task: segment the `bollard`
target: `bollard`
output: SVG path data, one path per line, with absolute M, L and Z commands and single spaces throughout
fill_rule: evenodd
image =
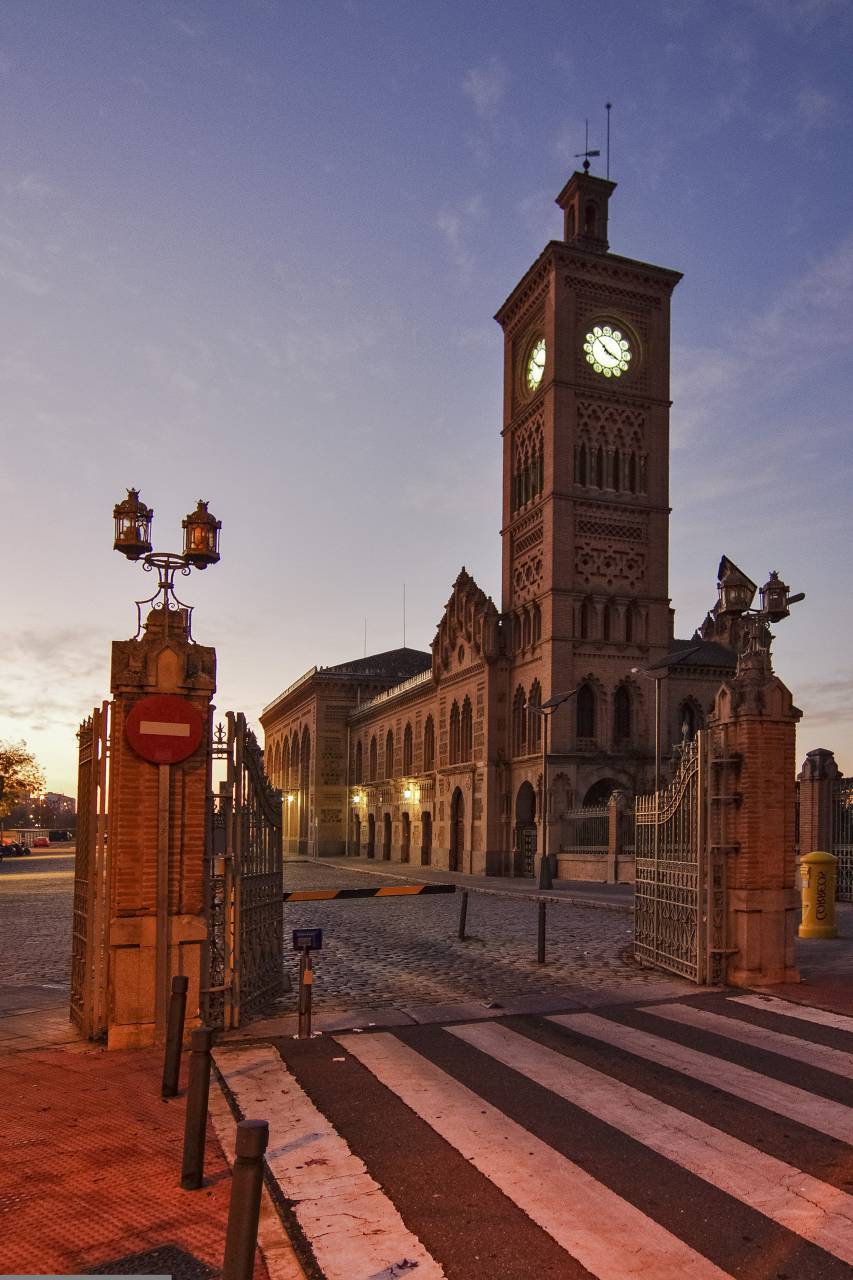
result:
M 238 1123 L 236 1131 L 236 1159 L 233 1167 L 231 1192 L 222 1275 L 222 1280 L 252 1280 L 254 1263 L 263 1179 L 263 1159 L 269 1136 L 268 1122 L 263 1120 L 245 1120 Z
M 177 1096 L 178 1090 L 188 986 L 187 976 L 180 975 L 172 977 L 170 1002 L 169 1007 L 161 1095 L 165 1099 Z
M 191 1051 L 187 1095 L 181 1187 L 187 1191 L 202 1188 L 204 1177 L 204 1162 L 211 1063 L 210 1052 L 213 1032 L 210 1028 L 202 1027 L 191 1031 Z
M 538 904 L 538 932 L 537 961 L 540 965 L 545 963 L 546 914 L 546 904 L 545 900 L 540 900 Z
M 300 981 L 298 997 L 298 1026 L 297 1039 L 311 1038 L 312 991 L 313 981 L 313 970 L 310 950 L 306 948 L 302 950 L 300 965 Z
M 463 889 L 461 899 L 458 932 L 459 939 L 464 941 L 466 938 L 466 928 L 468 901 L 468 891 Z

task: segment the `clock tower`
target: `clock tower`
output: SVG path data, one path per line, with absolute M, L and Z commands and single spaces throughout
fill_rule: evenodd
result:
M 548 758 L 552 808 L 600 802 L 614 786 L 640 792 L 650 786 L 654 756 L 654 684 L 631 672 L 665 658 L 673 637 L 668 589 L 670 296 L 681 274 L 609 252 L 607 208 L 616 184 L 576 171 L 556 199 L 564 215 L 564 239 L 550 242 L 496 314 L 505 338 L 503 435 L 502 610 L 510 639 L 506 753 L 512 797 L 527 780 L 535 793 L 541 769 L 541 716 L 529 713 L 529 706 L 578 687 L 578 693 L 552 716 Z

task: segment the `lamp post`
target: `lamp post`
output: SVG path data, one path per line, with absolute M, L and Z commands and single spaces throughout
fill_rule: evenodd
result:
M 569 691 L 553 695 L 538 707 L 530 706 L 527 710 L 542 717 L 543 729 L 542 798 L 542 853 L 539 860 L 539 868 L 538 885 L 539 889 L 551 889 L 553 885 L 548 849 L 548 790 L 547 775 L 548 753 L 548 727 L 549 719 L 561 705 L 577 694 L 579 686 Z
M 191 608 L 179 600 L 174 591 L 174 581 L 177 574 L 188 576 L 193 568 L 203 570 L 220 559 L 219 542 L 221 523 L 209 512 L 207 501 L 199 500 L 195 511 L 189 513 L 182 522 L 184 545 L 182 553 L 154 552 L 151 540 L 151 529 L 154 513 L 140 498 L 138 489 L 128 489 L 126 498 L 114 506 L 115 535 L 114 548 L 132 561 L 142 560 L 144 571 L 158 573 L 158 588 L 150 598 L 137 602 L 138 622 L 137 639 L 143 630 L 143 608 L 147 605 L 154 609 L 161 609 L 164 629 L 168 630 L 171 614 L 181 612 L 186 620 L 186 635 L 191 639 Z

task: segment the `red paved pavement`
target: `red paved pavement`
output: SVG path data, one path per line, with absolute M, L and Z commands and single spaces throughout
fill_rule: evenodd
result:
M 183 1097 L 166 1103 L 159 1098 L 162 1050 L 108 1052 L 97 1047 L 78 1046 L 6 1053 L 1 1060 L 4 1124 L 0 1125 L 0 1273 L 80 1273 L 130 1255 L 164 1247 L 179 1248 L 204 1266 L 221 1269 L 231 1181 L 228 1167 L 212 1128 L 208 1128 L 205 1188 L 195 1192 L 181 1191 L 179 1181 L 184 1115 Z M 254 1280 L 269 1280 L 262 1258 L 257 1256 Z M 199 1265 L 186 1267 L 185 1274 L 202 1271 Z

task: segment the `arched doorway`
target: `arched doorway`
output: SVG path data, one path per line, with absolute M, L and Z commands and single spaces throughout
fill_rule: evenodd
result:
M 620 788 L 620 784 L 612 779 L 605 778 L 598 781 L 587 790 L 583 802 L 584 807 L 600 806 L 607 803 L 612 793 Z
M 375 815 L 371 812 L 368 816 L 368 829 L 367 858 L 375 858 L 376 836 L 376 828 Z
M 431 862 L 432 830 L 432 817 L 430 811 L 424 811 L 421 817 L 422 834 L 421 847 L 421 865 L 428 866 Z
M 407 812 L 403 812 L 401 820 L 402 829 L 401 842 L 401 862 L 408 863 L 410 859 L 411 826 L 410 821 L 410 816 Z
M 391 860 L 392 824 L 391 813 L 385 812 L 383 819 L 383 845 L 382 856 L 383 860 Z
M 536 794 L 530 781 L 524 781 L 517 792 L 515 820 L 516 826 L 516 847 L 518 858 L 518 873 L 523 876 L 533 877 L 534 873 L 537 844 L 536 813 Z
M 456 871 L 461 869 L 462 854 L 464 849 L 464 798 L 461 789 L 456 788 L 451 801 L 450 818 L 450 835 L 449 870 Z

